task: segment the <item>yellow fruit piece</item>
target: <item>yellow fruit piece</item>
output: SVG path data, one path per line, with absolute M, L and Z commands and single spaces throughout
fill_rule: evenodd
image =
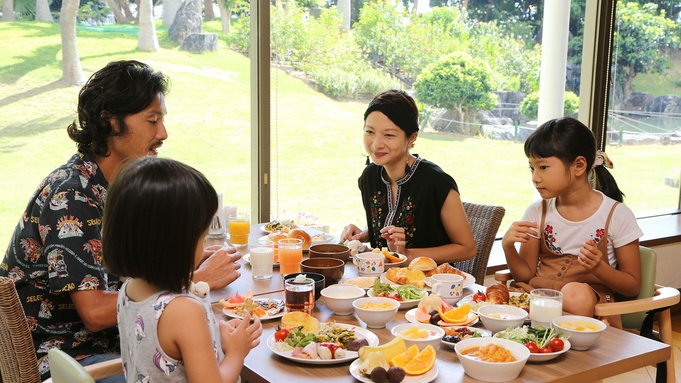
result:
M 457 308 L 444 312 L 443 312 L 441 307 L 438 308 L 438 312 L 442 320 L 448 323 L 462 323 L 467 322 L 470 311 L 470 305 L 464 304 Z
M 365 346 L 360 348 L 358 352 L 359 357 L 361 361 L 364 361 L 371 352 L 378 352 L 382 353 L 386 361 L 390 361 L 397 355 L 405 352 L 407 348 L 404 339 L 400 337 L 396 337 L 389 342 L 382 345 L 376 346 Z
M 403 367 L 416 356 L 419 352 L 418 345 L 413 345 L 404 352 L 395 356 L 392 360 L 389 361 L 390 365 L 393 366 Z
M 433 366 L 435 362 L 436 357 L 436 353 L 435 348 L 431 345 L 429 345 L 408 362 L 402 367 L 407 375 L 420 375 L 425 373 L 429 371 Z
M 384 257 L 389 260 L 390 263 L 396 263 L 401 262 L 401 258 L 398 257 L 391 254 L 391 252 L 386 248 L 384 248 L 381 252 Z
M 288 329 L 295 327 L 303 326 L 304 327 L 300 330 L 305 333 L 312 332 L 314 333 L 319 330 L 320 324 L 318 320 L 304 312 L 290 312 L 282 316 L 281 323 L 281 327 Z

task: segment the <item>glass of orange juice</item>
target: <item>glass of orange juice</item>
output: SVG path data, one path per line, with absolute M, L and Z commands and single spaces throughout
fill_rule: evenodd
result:
M 295 238 L 286 238 L 278 240 L 278 247 L 280 270 L 281 274 L 284 275 L 294 273 L 298 273 L 301 271 L 302 251 L 302 240 Z
M 236 214 L 229 215 L 229 221 L 228 225 L 229 227 L 230 241 L 232 245 L 237 246 L 243 246 L 248 245 L 249 241 L 248 240 L 250 232 L 250 222 L 248 213 L 240 213 Z

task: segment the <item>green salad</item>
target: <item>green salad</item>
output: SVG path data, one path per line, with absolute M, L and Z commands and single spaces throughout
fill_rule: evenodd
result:
M 374 295 L 378 297 L 385 297 L 397 300 L 399 301 L 416 300 L 423 298 L 426 294 L 426 290 L 412 285 L 402 285 L 394 287 L 388 283 L 381 283 L 379 279 L 376 279 L 373 286 Z

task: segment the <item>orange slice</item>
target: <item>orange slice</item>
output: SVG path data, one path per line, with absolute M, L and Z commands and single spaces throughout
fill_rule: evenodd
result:
M 432 345 L 428 345 L 428 346 L 418 353 L 414 358 L 409 361 L 402 367 L 407 375 L 420 375 L 425 373 L 429 371 L 433 366 L 435 362 L 436 357 L 436 353 L 435 349 Z
M 401 258 L 398 257 L 393 255 L 385 248 L 384 248 L 381 253 L 383 254 L 386 259 L 388 259 L 390 263 L 396 263 L 401 262 Z
M 393 366 L 403 367 L 411 360 L 418 355 L 419 351 L 418 346 L 415 344 L 410 347 L 404 352 L 395 356 L 390 362 L 390 365 Z
M 459 307 L 445 312 L 442 308 L 438 308 L 438 312 L 442 320 L 449 323 L 462 323 L 467 321 L 470 311 L 470 305 L 465 304 Z

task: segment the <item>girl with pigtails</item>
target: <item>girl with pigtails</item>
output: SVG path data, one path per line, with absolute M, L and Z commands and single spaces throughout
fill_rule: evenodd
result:
M 613 164 L 604 152 L 597 150 L 593 133 L 577 119 L 565 117 L 548 121 L 536 129 L 523 145 L 528 160 L 533 183 L 542 199 L 531 204 L 520 221 L 514 222 L 501 240 L 508 266 L 515 281 L 512 286 L 527 291 L 537 288 L 550 288 L 563 292 L 563 310 L 576 315 L 593 316 L 595 305 L 600 302 L 613 302 L 616 295 L 631 297 L 638 295 L 641 281 L 639 242 L 642 233 L 631 210 L 622 203 L 624 195 L 608 170 Z M 619 316 L 606 318 L 612 326 L 621 327 L 621 322 Z M 518 252 L 515 243 L 521 243 Z

